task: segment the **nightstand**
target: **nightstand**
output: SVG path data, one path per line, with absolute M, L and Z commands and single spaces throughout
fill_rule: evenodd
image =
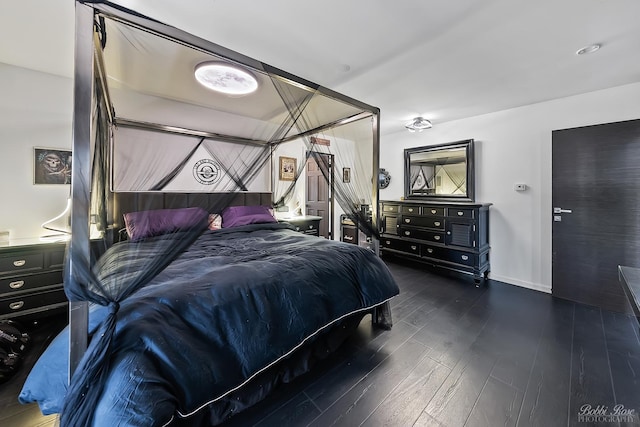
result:
M 320 221 L 323 217 L 317 216 L 304 215 L 306 216 L 293 216 L 284 218 L 278 218 L 279 222 L 286 222 L 290 224 L 295 227 L 296 231 L 309 235 L 318 236 L 319 238 L 319 227 Z
M 19 317 L 39 317 L 58 312 L 67 307 L 67 300 L 63 287 L 63 267 L 66 241 L 47 242 L 36 239 L 23 239 L 19 241 L 12 241 L 0 247 L 0 319 Z

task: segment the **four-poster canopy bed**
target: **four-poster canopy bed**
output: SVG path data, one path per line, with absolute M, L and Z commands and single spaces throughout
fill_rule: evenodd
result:
M 385 265 L 371 249 L 301 234 L 275 218 L 273 212 L 300 202 L 306 159 L 315 159 L 342 213 L 353 218 L 375 242 L 377 225 L 378 109 L 107 2 L 76 2 L 76 53 L 71 236 L 65 272 L 65 290 L 70 301 L 70 323 L 39 359 L 19 396 L 22 402 L 38 402 L 44 413 L 61 413 L 61 425 L 214 425 L 261 399 L 275 386 L 309 370 L 313 363 L 333 351 L 369 312 L 374 323 L 390 329 L 391 319 L 388 302 L 399 290 Z M 257 89 L 249 95 L 221 95 L 201 87 L 192 73 L 208 63 L 230 65 L 256 80 Z M 300 157 L 294 181 L 279 181 L 277 164 L 279 155 Z M 224 74 L 209 78 L 233 86 L 246 78 Z M 100 251 L 93 253 L 90 249 L 90 229 L 99 232 Z M 341 180 L 342 166 L 352 169 L 350 183 Z M 365 215 L 361 205 L 371 206 L 372 221 Z M 319 154 L 329 155 L 335 163 L 326 165 Z M 319 138 L 332 144 L 315 145 Z

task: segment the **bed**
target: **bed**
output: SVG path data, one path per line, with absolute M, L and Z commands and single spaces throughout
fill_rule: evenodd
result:
M 215 425 L 265 396 L 270 389 L 307 371 L 318 360 L 337 348 L 363 318 L 398 293 L 397 284 L 380 258 L 369 249 L 298 233 L 289 224 L 273 221 L 239 225 L 212 231 L 207 228 L 157 276 L 120 305 L 112 353 L 104 389 L 93 412 L 92 426 Z M 30 374 L 20 395 L 21 403 L 38 402 L 44 414 L 61 412 L 66 390 L 66 368 L 68 361 L 68 330 L 64 330 L 54 341 L 39 360 Z M 99 260 L 94 268 L 99 278 L 115 286 L 122 281 L 121 275 L 134 274 L 145 261 L 143 254 L 157 252 L 158 246 L 175 245 L 184 238 L 182 231 L 114 244 Z M 109 309 L 95 305 L 90 312 L 90 329 L 92 333 Z
M 76 30 L 71 231 L 65 269 L 65 291 L 70 301 L 70 325 L 54 341 L 34 367 L 19 396 L 22 403 L 37 402 L 45 414 L 60 413 L 61 426 L 114 426 L 215 425 L 264 397 L 273 388 L 307 371 L 319 360 L 334 351 L 368 314 L 375 325 L 391 329 L 389 302 L 399 290 L 377 253 L 379 138 L 379 109 L 111 3 L 76 1 Z M 364 247 L 301 234 L 275 219 L 274 209 L 300 210 L 305 203 L 307 215 L 319 214 L 327 221 L 342 214 L 352 218 L 372 240 Z M 194 81 L 194 72 L 213 63 L 241 71 L 257 80 L 257 91 L 239 96 L 214 95 Z M 100 234 L 105 249 L 93 254 L 90 232 L 94 227 Z M 332 199 L 327 208 L 305 202 Z

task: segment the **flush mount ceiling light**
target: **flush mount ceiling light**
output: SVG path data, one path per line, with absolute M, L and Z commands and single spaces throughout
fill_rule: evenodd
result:
M 598 44 L 591 44 L 593 45 L 586 46 L 576 51 L 576 55 L 583 55 L 592 53 L 600 49 L 602 45 Z
M 411 132 L 420 132 L 424 130 L 432 127 L 432 123 L 428 120 L 422 117 L 416 117 L 409 122 L 404 125 Z
M 250 72 L 226 63 L 216 62 L 204 62 L 196 66 L 195 73 L 195 77 L 198 82 L 207 88 L 215 91 L 231 95 L 244 95 L 254 92 L 258 87 L 257 79 Z

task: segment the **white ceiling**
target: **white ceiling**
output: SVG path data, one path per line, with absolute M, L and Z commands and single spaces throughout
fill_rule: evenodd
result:
M 640 81 L 640 0 L 458 0 L 454 1 L 426 0 L 380 1 L 364 0 L 308 2 L 292 0 L 251 1 L 247 0 L 118 0 L 116 3 L 372 105 L 381 108 L 381 133 L 386 134 L 402 131 L 404 122 L 418 115 L 427 117 L 436 125 L 443 122 Z M 0 0 L 3 12 L 0 18 L 0 62 L 71 77 L 73 68 L 74 1 L 69 0 Z M 578 57 L 575 50 L 592 43 L 602 43 L 602 48 L 594 54 Z

